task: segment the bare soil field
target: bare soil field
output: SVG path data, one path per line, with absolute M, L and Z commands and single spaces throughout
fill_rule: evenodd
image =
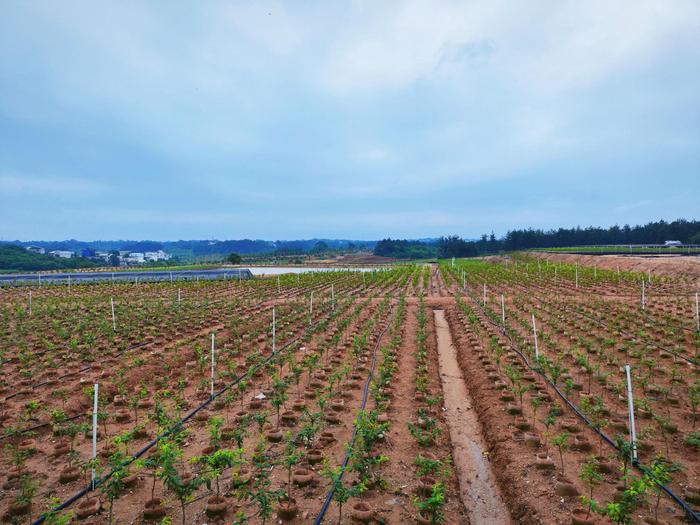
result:
M 700 463 L 698 425 L 700 336 L 694 332 L 694 286 L 682 275 L 654 273 L 641 308 L 638 286 L 645 274 L 521 256 L 507 259 L 445 261 L 438 265 L 399 265 L 387 271 L 322 273 L 231 281 L 14 287 L 0 289 L 0 515 L 6 523 L 245 523 L 504 524 L 679 523 L 692 519 L 700 501 Z M 630 364 L 635 406 L 637 460 L 631 461 L 625 367 Z

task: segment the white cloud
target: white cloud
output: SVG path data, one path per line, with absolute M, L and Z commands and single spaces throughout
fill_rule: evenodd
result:
M 423 79 L 433 79 L 438 71 L 447 68 L 449 72 L 469 79 L 483 74 L 484 68 L 505 76 L 522 88 L 554 91 L 591 84 L 627 68 L 643 66 L 665 51 L 669 44 L 687 38 L 697 43 L 700 27 L 700 3 L 690 0 L 645 0 L 570 2 L 533 1 L 516 4 L 505 1 L 482 0 L 473 2 L 408 0 L 403 2 L 364 3 L 353 13 L 352 22 L 331 43 L 331 51 L 321 79 L 329 88 L 343 93 L 381 89 L 399 89 Z

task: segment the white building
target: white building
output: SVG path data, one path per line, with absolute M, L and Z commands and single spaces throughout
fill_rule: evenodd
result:
M 665 246 L 682 246 L 682 242 L 681 241 L 673 240 L 668 240 L 664 242 Z
M 136 263 L 140 264 L 145 262 L 145 257 L 144 253 L 136 252 L 132 252 L 125 258 L 128 262 L 132 263 Z
M 27 246 L 25 249 L 30 252 L 40 254 L 45 254 L 45 250 L 43 247 L 31 246 Z
M 170 255 L 166 253 L 162 250 L 147 252 L 143 254 L 146 261 L 153 261 L 168 260 L 170 259 Z
M 75 255 L 73 251 L 61 250 L 55 250 L 49 252 L 51 256 L 52 255 L 56 257 L 63 258 L 71 258 Z

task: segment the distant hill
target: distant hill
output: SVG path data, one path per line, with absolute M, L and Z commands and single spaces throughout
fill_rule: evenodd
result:
M 46 270 L 54 270 L 84 268 L 94 267 L 98 265 L 92 261 L 78 257 L 68 259 L 29 252 L 22 247 L 9 244 L 0 244 L 0 271 L 12 271 L 16 272 Z

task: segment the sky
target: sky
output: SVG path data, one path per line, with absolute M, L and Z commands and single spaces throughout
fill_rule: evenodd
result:
M 455 234 L 470 238 L 492 231 L 501 236 L 511 228 L 638 224 L 660 219 L 700 218 L 700 3 L 696 0 L 537 1 L 471 0 L 318 2 L 234 1 L 181 2 L 4 0 L 0 20 L 0 239 L 261 239 L 424 237 Z

